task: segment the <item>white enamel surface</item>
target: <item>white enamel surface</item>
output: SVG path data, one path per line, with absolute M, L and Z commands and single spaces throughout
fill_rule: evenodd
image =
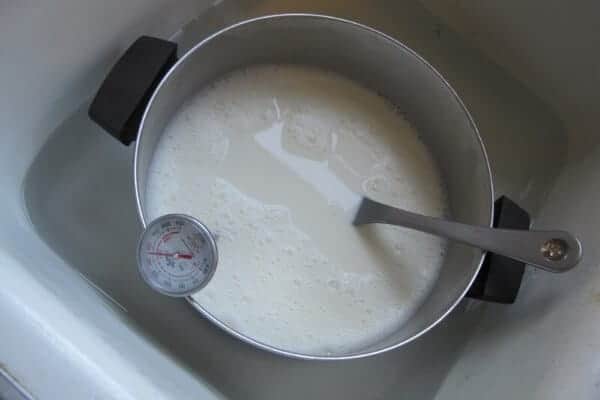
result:
M 158 349 L 123 318 L 123 311 L 92 286 L 70 265 L 43 242 L 28 219 L 23 201 L 23 179 L 35 156 L 57 126 L 90 96 L 116 55 L 141 32 L 168 35 L 208 5 L 197 2 L 182 2 L 166 21 L 161 11 L 170 7 L 170 1 L 139 1 L 131 3 L 108 1 L 102 3 L 60 0 L 49 2 L 27 1 L 3 2 L 0 8 L 0 45 L 1 50 L 0 84 L 4 93 L 0 98 L 0 194 L 0 313 L 3 319 L 0 334 L 0 367 L 36 399 L 156 399 L 200 397 L 219 398 L 218 392 L 203 384 L 202 380 L 180 367 L 166 354 Z
M 501 398 L 598 398 L 597 251 L 597 159 L 596 125 L 598 64 L 595 3 L 550 1 L 446 2 L 443 14 L 464 36 L 457 35 L 416 1 L 373 2 L 368 8 L 362 0 L 221 2 L 206 13 L 204 2 L 116 1 L 9 1 L 0 6 L 0 88 L 0 172 L 0 308 L 3 319 L 0 352 L 1 368 L 39 399 L 211 398 L 207 383 L 231 397 L 249 399 L 364 398 L 435 398 Z M 158 298 L 137 278 L 131 259 L 139 228 L 131 183 L 132 153 L 92 125 L 85 115 L 85 100 L 91 97 L 111 64 L 139 34 L 168 36 L 193 17 L 200 17 L 180 34 L 182 48 L 189 48 L 202 36 L 239 18 L 282 11 L 319 12 L 352 19 L 375 27 L 401 40 L 429 60 L 453 85 L 475 118 L 491 158 L 497 191 L 508 194 L 536 214 L 538 226 L 568 228 L 581 235 L 585 253 L 582 267 L 561 276 L 528 272 L 518 303 L 513 306 L 486 306 L 467 301 L 430 333 L 402 349 L 374 358 L 341 363 L 314 363 L 280 359 L 227 337 L 184 304 Z M 452 13 L 464 16 L 458 23 L 452 22 Z M 567 161 L 567 128 L 571 160 Z M 81 275 L 98 285 L 97 291 Z
M 549 192 L 541 210 L 534 214 L 536 228 L 562 227 L 579 235 L 584 250 L 583 261 L 569 273 L 558 275 L 544 273 L 531 269 L 526 272 L 517 303 L 509 307 L 487 305 L 472 338 L 465 347 L 463 355 L 453 368 L 438 395 L 438 399 L 457 398 L 475 398 L 483 394 L 489 399 L 521 398 L 534 399 L 596 399 L 600 397 L 600 360 L 597 356 L 600 349 L 600 272 L 598 268 L 599 215 L 598 206 L 600 159 L 597 111 L 600 107 L 600 54 L 598 50 L 597 17 L 600 12 L 600 4 L 596 2 L 526 1 L 462 1 L 460 7 L 450 7 L 450 2 L 425 0 L 426 5 L 485 51 L 489 57 L 500 62 L 560 114 L 568 134 L 568 163 Z

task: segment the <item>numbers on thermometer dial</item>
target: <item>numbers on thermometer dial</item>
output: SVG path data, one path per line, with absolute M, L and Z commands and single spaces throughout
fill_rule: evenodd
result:
M 212 277 L 216 268 L 218 256 L 215 240 L 209 230 L 199 221 L 192 217 L 181 214 L 171 214 L 162 216 L 151 222 L 143 232 L 138 248 L 138 268 L 143 279 L 151 287 L 161 293 L 169 296 L 180 297 L 190 295 L 205 286 Z

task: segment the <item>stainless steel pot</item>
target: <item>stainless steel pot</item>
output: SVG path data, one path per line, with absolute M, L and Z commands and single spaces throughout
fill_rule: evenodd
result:
M 417 129 L 439 165 L 447 190 L 450 218 L 469 224 L 490 226 L 492 222 L 494 199 L 493 187 L 487 155 L 474 122 L 457 94 L 437 71 L 416 53 L 399 42 L 373 29 L 357 23 L 327 16 L 300 14 L 287 14 L 262 17 L 239 23 L 218 32 L 199 43 L 174 63 L 174 49 L 168 42 L 147 38 L 132 46 L 110 73 L 91 106 L 90 116 L 126 144 L 137 136 L 134 171 L 138 213 L 143 226 L 148 222 L 144 208 L 147 171 L 160 136 L 171 117 L 186 99 L 208 83 L 233 70 L 254 64 L 301 64 L 321 67 L 344 75 L 382 95 L 398 106 Z M 279 349 L 245 336 L 212 315 L 200 305 L 189 299 L 192 305 L 223 330 L 255 346 L 278 354 L 305 359 L 348 359 L 378 354 L 406 344 L 428 331 L 444 318 L 463 297 L 479 271 L 484 255 L 483 251 L 452 242 L 448 248 L 441 272 L 429 295 L 414 315 L 392 335 L 357 352 L 331 355 L 306 355 Z

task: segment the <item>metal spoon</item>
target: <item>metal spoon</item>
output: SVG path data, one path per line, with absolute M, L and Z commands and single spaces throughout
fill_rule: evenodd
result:
M 389 206 L 364 197 L 353 222 L 354 225 L 380 223 L 400 226 L 432 234 L 486 250 L 514 259 L 551 272 L 564 272 L 576 266 L 582 257 L 582 248 L 579 240 L 570 233 L 563 231 L 539 231 L 500 229 L 465 224 L 449 221 L 444 219 L 425 216 Z

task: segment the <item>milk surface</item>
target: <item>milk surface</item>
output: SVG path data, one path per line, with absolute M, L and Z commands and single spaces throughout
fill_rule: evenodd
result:
M 432 216 L 442 216 L 446 207 L 443 187 L 435 163 L 413 128 L 388 101 L 340 75 L 306 67 L 265 65 L 237 71 L 198 92 L 182 106 L 165 129 L 152 160 L 146 191 L 146 211 L 151 219 L 167 213 L 185 213 L 201 219 L 217 237 L 219 263 L 212 281 L 193 297 L 206 311 L 236 330 L 256 340 L 289 351 L 315 355 L 342 354 L 357 351 L 389 335 L 407 320 L 426 296 L 438 274 L 444 254 L 445 240 L 402 228 L 380 225 L 354 227 L 351 223 L 362 194 L 381 202 Z

